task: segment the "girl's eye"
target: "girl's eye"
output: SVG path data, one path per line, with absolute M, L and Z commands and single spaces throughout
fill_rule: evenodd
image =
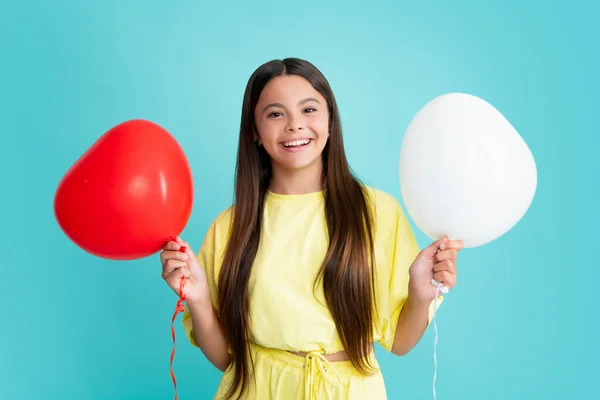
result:
M 277 117 L 282 115 L 282 113 L 278 111 L 274 111 L 274 112 L 269 113 L 267 117 L 270 118 Z
M 311 113 L 317 111 L 315 108 L 308 107 L 310 108 L 306 108 L 304 111 L 304 112 L 309 113 Z

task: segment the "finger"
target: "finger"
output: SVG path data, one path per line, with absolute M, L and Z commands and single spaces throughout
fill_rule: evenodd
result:
M 445 244 L 448 240 L 447 236 L 442 238 L 434 242 L 420 252 L 420 255 L 429 258 L 433 258 L 438 252 Z
M 189 266 L 188 266 L 186 262 L 186 265 L 182 267 L 177 270 L 178 273 L 181 273 L 181 276 L 185 277 L 186 279 L 190 277 L 191 273 Z
M 175 240 L 177 241 L 177 243 L 181 245 L 180 251 L 188 253 L 187 252 L 187 250 L 190 249 L 190 245 L 186 241 L 182 240 L 178 235 Z
M 188 242 L 184 241 L 179 237 L 176 238 L 176 239 L 181 246 L 185 246 L 186 247 L 185 254 L 189 257 L 187 258 L 191 260 L 193 259 L 197 256 L 196 255 L 192 250 L 191 247 Z
M 445 286 L 450 289 L 454 288 L 457 280 L 456 275 L 452 274 L 445 279 L 443 281 L 444 286 Z
M 182 281 L 182 277 L 187 279 L 188 277 L 189 279 L 189 272 L 187 273 L 187 277 L 184 268 L 180 269 L 176 270 L 172 275 L 168 276 L 166 280 L 168 285 L 174 290 L 178 292 L 181 288 Z
M 178 251 L 172 250 L 166 250 L 161 252 L 160 257 L 161 259 L 161 263 L 164 265 L 169 259 L 174 259 L 185 262 L 189 261 L 189 257 L 186 253 L 182 253 Z
M 440 282 L 445 286 L 449 288 L 453 287 L 456 281 L 455 275 L 449 272 L 450 271 L 443 270 L 445 271 L 441 271 L 434 274 L 434 279 L 438 282 Z
M 451 260 L 446 260 L 441 262 L 434 265 L 433 269 L 434 273 L 436 273 L 446 271 L 452 274 L 456 274 L 456 268 L 454 262 Z
M 437 263 L 439 263 L 448 260 L 456 261 L 458 254 L 458 250 L 452 249 L 447 249 L 449 250 L 444 250 L 440 251 L 436 254 L 434 258 Z
M 164 279 L 173 274 L 176 270 L 187 266 L 187 262 L 185 262 L 172 258 L 168 260 L 167 260 L 165 264 L 164 265 L 162 275 Z
M 167 241 L 163 247 L 163 250 L 167 250 L 178 251 L 180 247 L 180 244 L 175 241 Z
M 446 243 L 445 248 L 448 249 L 453 249 L 458 251 L 462 249 L 463 247 L 463 242 L 459 240 L 450 240 Z

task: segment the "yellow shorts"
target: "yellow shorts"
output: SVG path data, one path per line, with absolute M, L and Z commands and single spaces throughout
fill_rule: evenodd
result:
M 366 376 L 361 374 L 353 367 L 349 361 L 341 361 L 329 362 L 321 353 L 313 352 L 309 353 L 305 358 L 283 350 L 267 348 L 251 343 L 250 350 L 255 362 L 253 372 L 250 376 L 250 384 L 244 396 L 239 399 L 248 400 L 327 400 L 331 399 L 344 400 L 348 399 L 357 400 L 383 400 L 387 399 L 384 382 L 379 365 L 373 353 L 371 353 L 371 364 L 377 369 L 372 375 Z M 233 368 L 229 368 L 224 374 L 214 400 L 222 399 L 228 390 L 233 379 Z

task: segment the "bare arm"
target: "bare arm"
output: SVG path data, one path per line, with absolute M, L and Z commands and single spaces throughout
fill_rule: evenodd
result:
M 462 247 L 462 241 L 449 241 L 446 237 L 434 242 L 420 253 L 410 267 L 409 295 L 400 313 L 392 347 L 392 353 L 399 355 L 405 355 L 416 346 L 427 328 L 429 320 L 429 310 L 432 302 L 439 293 L 430 282 L 432 278 L 439 282 L 443 283 L 448 290 L 456 285 L 456 270 L 455 266 L 458 252 Z
M 415 301 L 409 297 L 403 307 L 400 313 L 392 347 L 392 353 L 399 356 L 405 355 L 417 345 L 427 328 L 430 302 L 424 301 Z
M 186 297 L 186 301 L 191 320 L 193 335 L 193 340 L 211 363 L 221 371 L 225 371 L 231 362 L 231 357 L 228 351 L 227 341 L 219 322 L 218 316 L 213 307 L 207 277 L 196 256 L 190 249 L 190 245 L 177 236 L 176 241 L 168 241 L 160 255 L 163 269 L 163 278 L 175 293 L 179 294 L 182 276 L 187 279 L 183 290 Z M 181 246 L 185 246 L 185 252 L 181 252 Z M 187 316 L 184 316 L 184 323 L 187 323 Z
M 196 302 L 191 303 L 187 303 L 192 319 L 194 338 L 203 353 L 210 362 L 221 371 L 225 371 L 231 362 L 231 356 L 228 351 L 228 344 L 217 315 L 210 300 L 208 293 Z

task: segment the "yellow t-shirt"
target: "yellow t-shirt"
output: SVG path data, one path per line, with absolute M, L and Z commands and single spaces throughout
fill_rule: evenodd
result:
M 281 195 L 267 192 L 265 205 L 261 239 L 249 282 L 250 316 L 251 339 L 261 346 L 298 352 L 323 351 L 328 354 L 344 350 L 323 294 L 322 284 L 314 291 L 313 284 L 326 254 L 328 241 L 323 192 L 295 195 Z M 390 352 L 399 315 L 408 295 L 409 268 L 420 250 L 400 204 L 394 197 L 380 190 L 367 186 L 374 212 L 374 237 L 376 272 L 376 297 L 378 312 L 374 321 L 374 340 Z M 217 296 L 219 273 L 228 238 L 231 215 L 231 207 L 218 215 L 210 226 L 198 255 L 199 262 L 205 268 L 213 305 L 218 312 Z M 190 313 L 186 306 L 183 318 L 183 326 L 190 342 L 196 346 Z M 433 301 L 429 315 L 430 322 L 433 312 Z

